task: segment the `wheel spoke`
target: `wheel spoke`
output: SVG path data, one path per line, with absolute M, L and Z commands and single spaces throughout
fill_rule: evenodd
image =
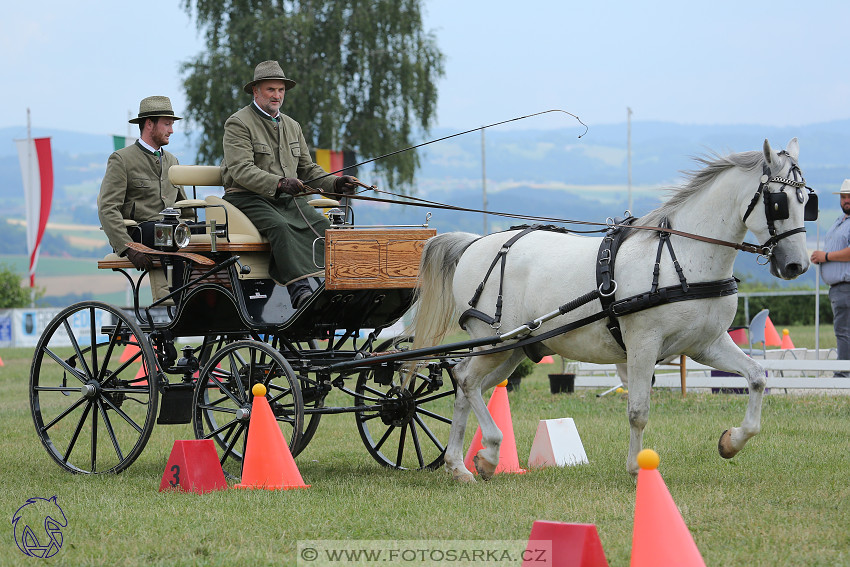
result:
M 417 460 L 420 469 L 424 468 L 425 464 L 424 460 L 417 430 L 414 423 L 410 422 L 409 426 L 410 426 L 411 437 L 413 442 L 417 458 Z
M 129 424 L 140 433 L 143 433 L 143 429 L 129 416 L 125 412 L 115 405 L 108 398 L 104 397 L 103 400 L 108 405 Z
M 66 318 L 63 322 L 64 327 L 69 339 L 80 362 L 82 364 L 85 375 L 88 379 L 92 379 L 93 375 L 90 370 L 87 362 L 81 351 L 76 338 L 67 319 Z
M 97 460 L 97 445 L 98 421 L 97 419 L 98 415 L 98 411 L 91 411 L 92 419 L 91 444 L 91 470 L 96 472 L 97 468 L 96 464 Z
M 73 450 L 79 435 L 85 422 L 89 412 L 91 408 L 91 404 L 89 403 L 84 410 L 83 414 L 78 422 L 74 433 L 70 441 L 63 459 L 64 462 L 67 463 Z
M 66 361 L 62 359 L 51 350 L 46 347 L 42 350 L 56 362 L 65 369 L 66 372 L 71 374 L 75 376 L 82 383 L 86 383 L 86 377 L 77 369 L 69 365 Z
M 374 446 L 375 450 L 380 450 L 380 449 L 392 433 L 396 426 L 390 425 L 387 429 L 383 436 Z
M 58 422 L 61 420 L 86 401 L 86 397 L 80 397 L 80 398 L 60 414 L 48 423 L 49 424 L 42 426 L 40 431 L 45 432 Z M 79 392 L 79 389 L 74 390 Z
M 109 435 L 119 461 L 123 461 L 124 458 L 117 438 L 110 420 L 102 402 L 98 401 L 98 408 L 100 412 L 106 428 Z
M 447 424 L 451 424 L 451 419 L 428 410 L 417 406 L 417 414 L 421 414 L 432 418 Z
M 426 434 L 437 448 L 442 452 L 446 449 L 445 448 L 436 437 L 429 427 L 422 421 L 421 417 L 417 414 L 418 415 L 414 415 L 414 419 L 420 427 Z M 446 423 L 451 423 L 451 420 L 446 420 Z
M 407 429 L 408 427 L 406 423 L 401 429 L 397 451 L 396 467 L 398 468 L 402 467 L 403 458 L 404 454 L 404 450 L 405 440 L 407 436 Z

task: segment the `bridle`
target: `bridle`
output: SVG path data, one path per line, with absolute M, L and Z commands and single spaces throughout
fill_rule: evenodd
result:
M 767 163 L 762 164 L 763 173 L 760 179 L 760 183 L 742 219 L 744 223 L 756 207 L 761 196 L 764 204 L 767 226 L 770 238 L 761 245 L 763 250 L 759 256 L 765 260 L 759 263 L 765 264 L 771 260 L 775 246 L 783 239 L 806 230 L 803 226 L 777 234 L 775 222 L 788 219 L 790 215 L 789 210 L 788 195 L 785 191 L 786 187 L 794 188 L 798 202 L 805 203 L 804 212 L 804 221 L 815 221 L 818 217 L 818 198 L 813 189 L 807 186 L 799 167 L 786 151 L 782 150 L 779 155 L 787 156 L 791 161 L 791 167 L 788 174 L 791 177 L 773 176 Z M 767 191 L 770 183 L 777 183 L 781 185 L 779 191 L 775 192 Z M 803 188 L 808 189 L 808 201 L 803 191 Z

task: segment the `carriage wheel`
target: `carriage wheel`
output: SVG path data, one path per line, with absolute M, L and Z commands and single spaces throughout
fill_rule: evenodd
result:
M 200 374 L 195 387 L 193 405 L 193 426 L 196 439 L 214 439 L 218 447 L 219 459 L 226 476 L 232 479 L 241 477 L 242 459 L 245 449 L 253 397 L 251 390 L 254 384 L 261 383 L 267 387 L 267 398 L 291 451 L 298 446 L 303 428 L 304 408 L 298 379 L 287 361 L 277 350 L 267 343 L 251 340 L 243 340 L 226 345 L 212 355 Z
M 36 347 L 30 373 L 30 402 L 35 428 L 49 455 L 63 468 L 74 473 L 117 473 L 128 467 L 142 451 L 153 429 L 158 403 L 157 375 L 155 358 L 151 345 L 136 323 L 117 308 L 94 300 L 73 304 L 59 313 L 47 326 Z M 106 333 L 100 332 L 104 326 L 113 328 Z
M 450 363 L 434 362 L 415 371 L 406 388 L 402 386 L 400 374 L 389 369 L 384 371 L 377 369 L 361 372 L 356 385 L 355 405 L 373 406 L 373 409 L 355 412 L 357 426 L 365 446 L 374 459 L 382 465 L 399 469 L 434 469 L 442 465 L 451 422 L 456 385 Z M 387 341 L 378 347 L 375 352 L 385 351 L 390 347 L 397 350 L 409 348 L 409 340 L 401 342 Z

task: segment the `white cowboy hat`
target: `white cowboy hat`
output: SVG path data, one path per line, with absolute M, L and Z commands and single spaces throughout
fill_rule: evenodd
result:
M 833 194 L 843 195 L 848 194 L 850 194 L 850 179 L 845 179 L 842 184 L 839 192 L 833 192 Z

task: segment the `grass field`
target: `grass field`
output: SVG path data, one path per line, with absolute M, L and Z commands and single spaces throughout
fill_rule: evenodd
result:
M 56 496 L 68 519 L 63 548 L 49 561 L 66 565 L 295 565 L 299 540 L 526 540 L 535 519 L 596 524 L 611 567 L 629 564 L 636 484 L 624 470 L 628 431 L 625 396 L 613 395 L 597 398 L 592 390 L 555 396 L 549 393 L 545 375 L 552 367 L 542 365 L 509 397 L 521 464 L 526 461 L 539 419 L 574 417 L 590 462 L 582 466 L 539 470 L 523 475 L 499 475 L 490 482 L 455 485 L 444 472 L 400 472 L 379 467 L 364 449 L 350 414 L 325 416 L 311 445 L 295 460 L 309 489 L 277 492 L 228 490 L 204 495 L 157 492 L 173 440 L 193 438 L 189 426 L 156 426 L 144 453 L 122 475 L 78 476 L 63 472 L 48 456 L 34 432 L 28 401 L 28 374 L 32 352 L 27 349 L 0 349 L 0 413 L 3 417 L 0 441 L 0 508 L 10 517 L 28 498 Z M 653 392 L 652 411 L 644 442 L 661 454 L 661 473 L 706 562 L 711 566 L 850 565 L 850 396 L 766 396 L 762 432 L 732 461 L 721 460 L 715 447 L 721 431 L 741 421 L 747 400 L 745 396 L 693 394 L 684 399 L 661 390 Z M 33 565 L 16 547 L 9 521 L 0 542 L 0 565 Z

